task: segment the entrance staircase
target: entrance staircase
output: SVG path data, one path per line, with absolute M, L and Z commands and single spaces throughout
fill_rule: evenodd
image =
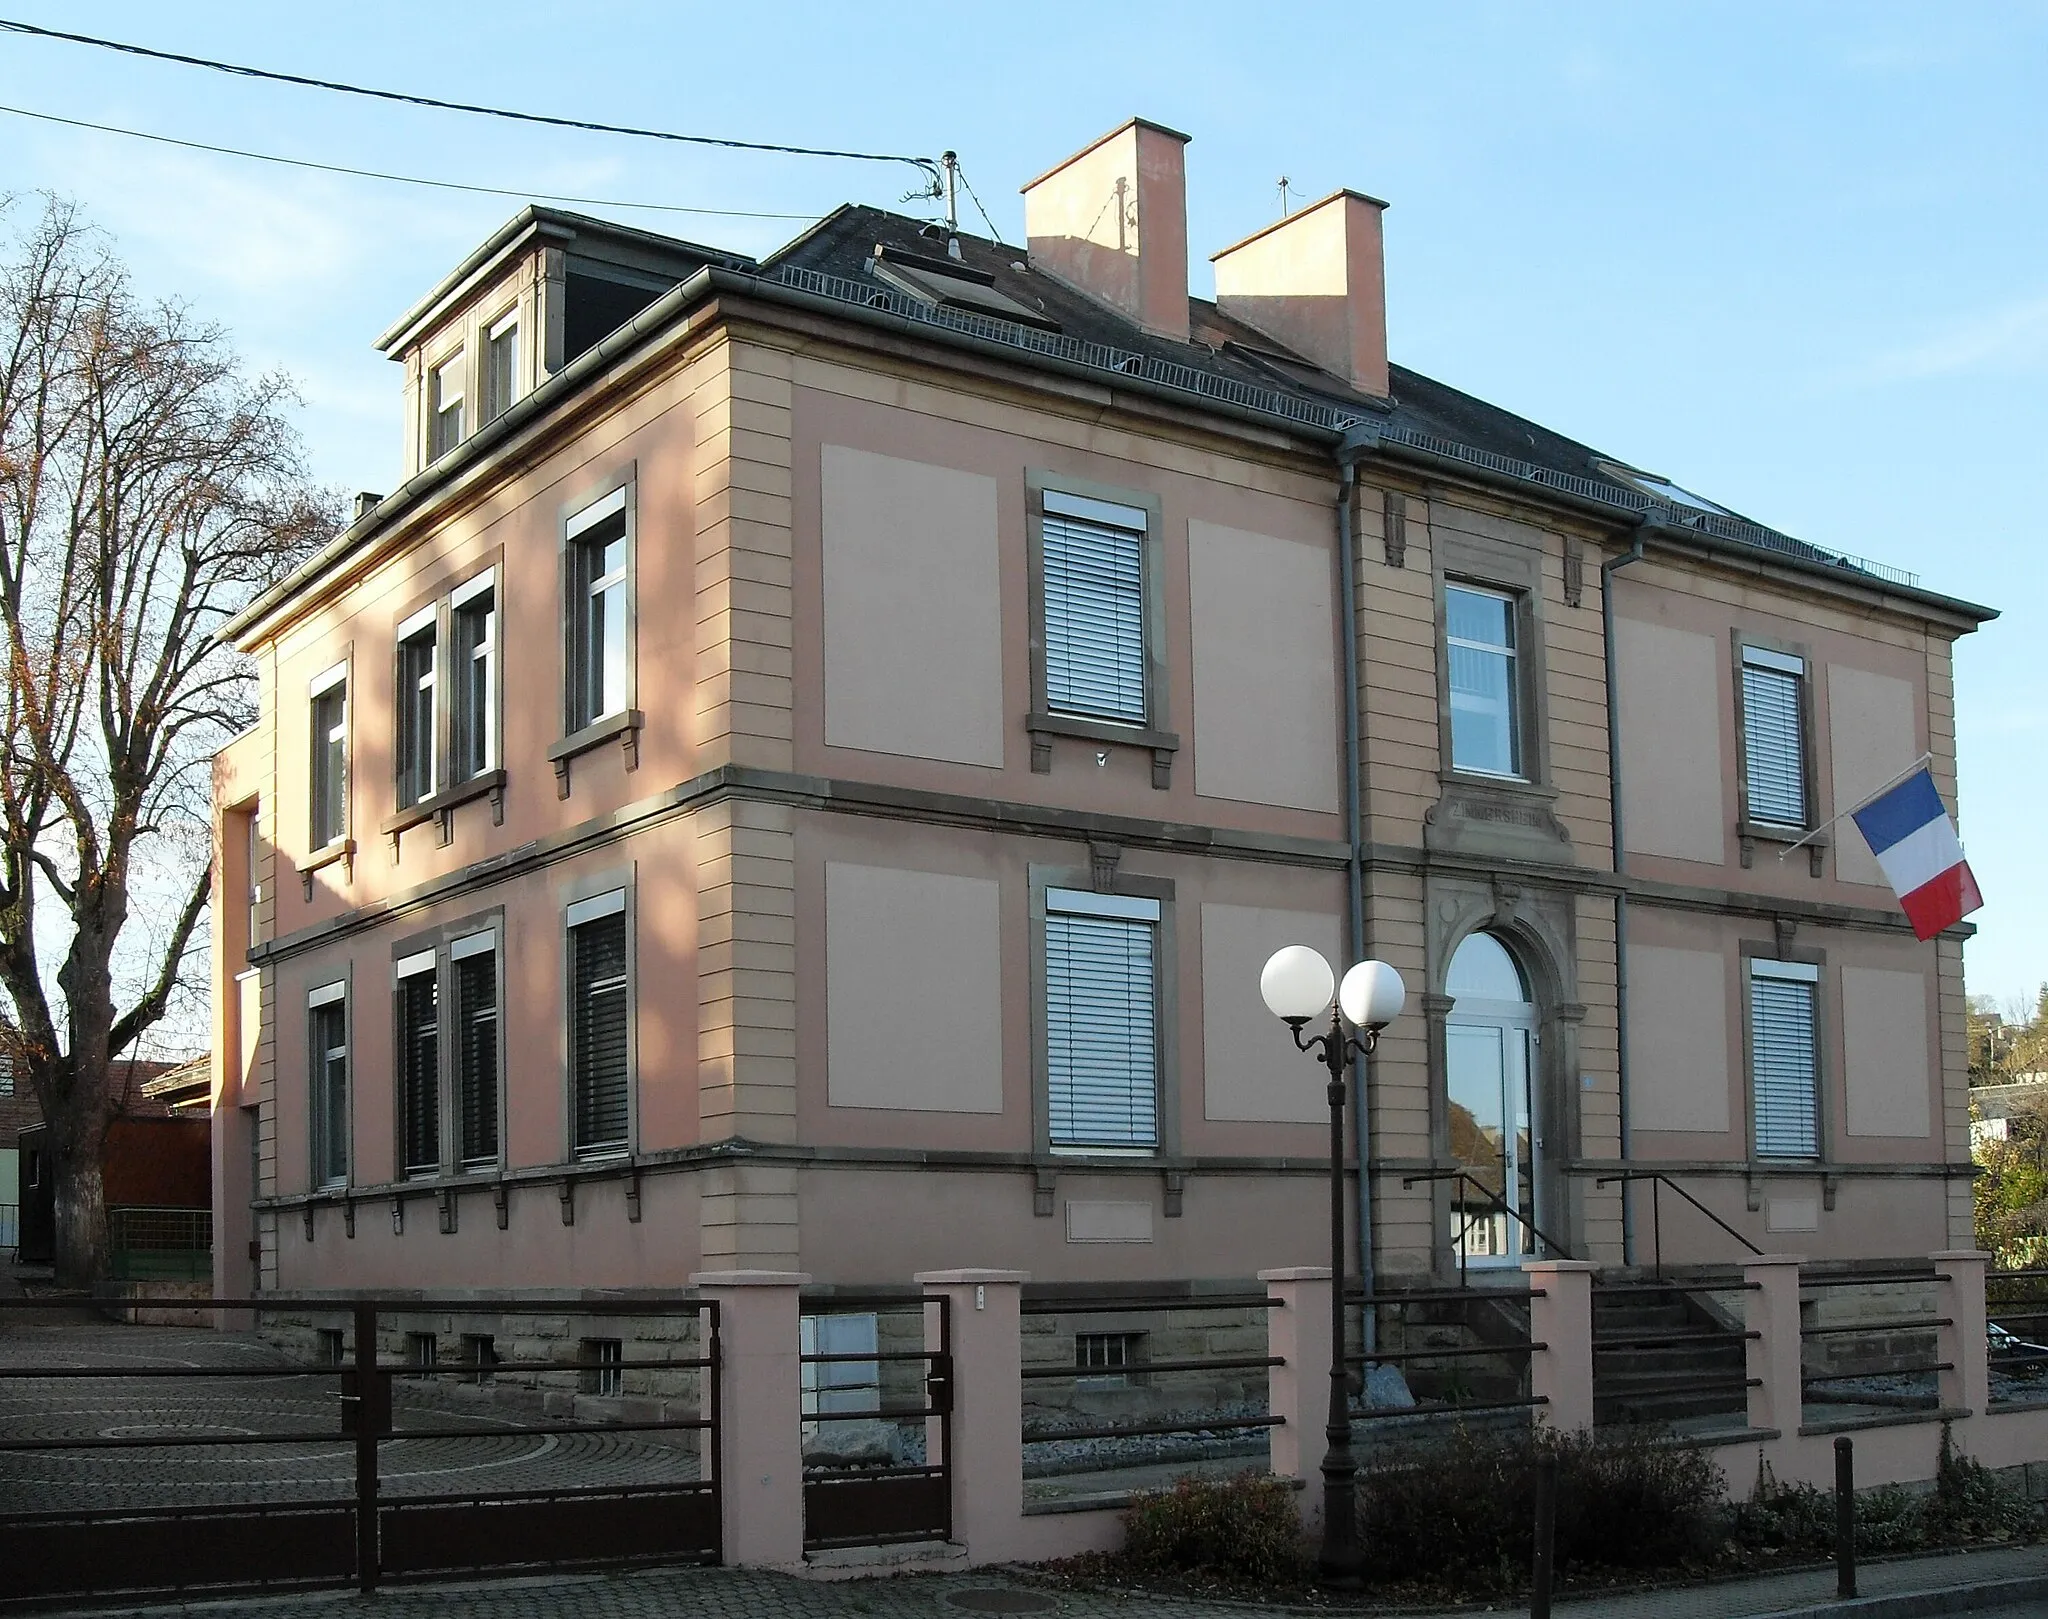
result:
M 1746 1421 L 1745 1354 L 1739 1319 L 1733 1319 L 1698 1287 L 1665 1282 L 1631 1282 L 1597 1286 L 1593 1292 L 1594 1406 L 1596 1425 L 1651 1423 L 1694 1432 L 1743 1427 Z

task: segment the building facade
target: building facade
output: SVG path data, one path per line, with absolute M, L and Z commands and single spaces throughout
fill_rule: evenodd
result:
M 534 208 L 488 240 L 382 340 L 404 372 L 406 482 L 229 627 L 261 672 L 261 722 L 219 756 L 215 986 L 217 1288 L 679 1285 L 694 1270 L 760 1266 L 866 1283 L 970 1263 L 1063 1280 L 1245 1276 L 1323 1252 L 1327 1127 L 1321 1075 L 1259 1002 L 1259 967 L 1283 943 L 1392 962 L 1411 993 L 1363 1085 L 1364 1255 L 1389 1280 L 1508 1265 L 1534 1250 L 1646 1264 L 1652 1170 L 1760 1246 L 1850 1261 L 1967 1244 L 1971 1218 L 1961 939 L 1916 943 L 1869 854 L 1830 821 L 1924 753 L 1954 803 L 1952 642 L 1991 615 L 1888 569 L 1817 549 L 1386 360 L 1380 202 L 1343 191 L 1216 255 L 1217 301 L 1189 298 L 1183 136 L 1135 120 L 1026 186 L 1027 248 L 845 207 L 763 262 Z M 1740 1245 L 1674 1194 L 1660 1220 L 1666 1262 L 1730 1263 Z

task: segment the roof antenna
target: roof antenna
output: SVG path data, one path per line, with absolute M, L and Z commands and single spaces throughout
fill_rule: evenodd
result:
M 958 178 L 958 161 L 956 152 L 948 150 L 942 153 L 948 236 L 948 256 L 956 260 L 962 259 L 962 254 L 958 236 L 957 188 Z
M 1277 184 L 1279 196 L 1281 217 L 1285 219 L 1289 213 L 1289 194 L 1291 183 L 1289 176 L 1283 175 L 1278 180 Z

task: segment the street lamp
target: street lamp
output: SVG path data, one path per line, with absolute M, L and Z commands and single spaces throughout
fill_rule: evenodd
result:
M 1330 1145 L 1331 1310 L 1332 1350 L 1326 1454 L 1321 1469 L 1324 1481 L 1324 1538 L 1318 1566 L 1326 1583 L 1356 1584 L 1363 1566 L 1355 1518 L 1355 1477 L 1344 1348 L 1345 1225 L 1343 1188 L 1345 1069 L 1352 1051 L 1369 1057 L 1382 1030 L 1398 1016 L 1405 1002 L 1405 985 L 1395 968 L 1373 959 L 1352 965 L 1339 986 L 1328 962 L 1312 948 L 1290 944 L 1272 955 L 1261 972 L 1260 991 L 1270 1011 L 1289 1026 L 1298 1049 L 1313 1052 L 1329 1072 Z M 1303 1037 L 1303 1028 L 1327 1009 L 1332 1011 L 1329 1032 Z M 1360 1197 L 1370 1195 L 1361 1180 Z

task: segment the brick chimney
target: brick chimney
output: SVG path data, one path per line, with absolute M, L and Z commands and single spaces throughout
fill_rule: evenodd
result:
M 1189 336 L 1185 169 L 1186 136 L 1141 119 L 1132 119 L 1023 187 L 1029 260 L 1040 267 L 1135 319 L 1146 331 L 1185 342 Z
M 1390 391 L 1387 363 L 1382 215 L 1388 204 L 1356 192 L 1342 189 L 1212 256 L 1220 311 L 1262 331 L 1367 395 L 1386 397 Z

